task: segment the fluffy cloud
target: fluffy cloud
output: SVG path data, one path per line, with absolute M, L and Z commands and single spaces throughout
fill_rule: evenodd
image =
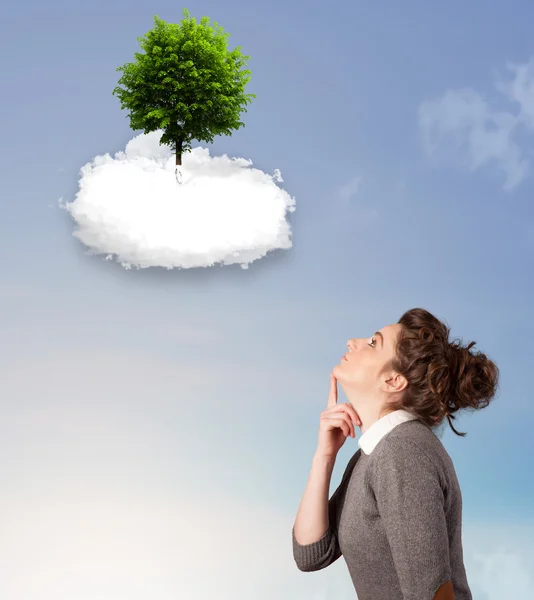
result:
M 447 91 L 442 97 L 422 103 L 419 109 L 419 125 L 425 150 L 432 158 L 458 162 L 472 171 L 490 165 L 496 166 L 504 175 L 504 190 L 510 191 L 517 187 L 529 174 L 531 166 L 521 135 L 533 133 L 534 127 L 534 58 L 528 64 L 507 66 L 512 77 L 496 79 L 495 88 L 503 97 L 491 102 L 478 91 L 468 88 Z M 499 109 L 497 103 L 502 104 L 503 99 L 510 104 L 508 111 Z
M 272 176 L 252 167 L 252 162 L 243 158 L 232 159 L 227 156 L 210 157 L 208 150 L 198 147 L 184 155 L 180 183 L 176 180 L 174 158 L 169 146 L 159 146 L 161 131 L 135 137 L 127 145 L 124 152 L 118 152 L 113 158 L 108 154 L 97 157 L 82 168 L 78 194 L 74 201 L 64 204 L 60 199 L 60 206 L 69 212 L 77 225 L 75 236 L 94 254 L 103 255 L 108 259 L 114 258 L 126 268 L 164 267 L 169 269 L 211 266 L 215 264 L 240 264 L 243 269 L 273 250 L 291 248 L 291 229 L 285 213 L 295 211 L 295 200 L 275 183 L 283 181 L 277 169 Z

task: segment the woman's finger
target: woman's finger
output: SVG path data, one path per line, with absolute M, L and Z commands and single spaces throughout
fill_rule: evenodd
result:
M 330 388 L 327 405 L 328 408 L 335 406 L 338 400 L 337 379 L 332 372 L 330 375 Z
M 342 419 L 332 419 L 330 418 L 326 420 L 330 429 L 341 429 L 346 438 L 351 435 L 350 428 L 346 421 Z
M 361 420 L 359 416 L 355 410 L 350 403 L 344 403 L 342 404 L 337 404 L 328 408 L 327 411 L 328 411 L 334 414 L 338 412 L 344 412 L 350 415 L 350 417 L 355 424 L 359 427 L 361 426 Z

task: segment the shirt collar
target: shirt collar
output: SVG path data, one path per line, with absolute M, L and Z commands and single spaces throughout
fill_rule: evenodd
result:
M 370 426 L 368 430 L 360 437 L 358 444 L 365 454 L 367 455 L 371 454 L 375 447 L 380 442 L 382 438 L 397 426 L 405 422 L 417 419 L 414 415 L 404 410 L 396 410 L 384 416 Z

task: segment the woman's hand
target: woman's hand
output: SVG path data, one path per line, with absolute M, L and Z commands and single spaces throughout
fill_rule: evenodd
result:
M 322 458 L 335 459 L 337 454 L 349 435 L 354 438 L 355 436 L 355 425 L 361 427 L 361 421 L 355 410 L 349 403 L 338 404 L 337 378 L 331 372 L 330 379 L 330 390 L 327 405 L 327 409 L 321 413 L 317 448 L 316 455 Z

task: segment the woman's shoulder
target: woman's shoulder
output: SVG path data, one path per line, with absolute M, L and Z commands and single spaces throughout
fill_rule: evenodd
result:
M 414 446 L 414 445 L 432 452 L 440 451 L 444 451 L 445 449 L 441 441 L 436 434 L 433 429 L 418 419 L 415 419 L 401 424 L 394 428 L 384 439 L 386 446 L 398 447 L 403 446 L 407 448 Z
M 431 464 L 439 470 L 449 472 L 454 471 L 453 463 L 447 451 L 439 438 L 429 426 L 416 419 L 402 424 L 394 428 L 382 441 L 380 450 L 381 460 L 387 460 L 395 462 L 402 461 L 424 461 Z

